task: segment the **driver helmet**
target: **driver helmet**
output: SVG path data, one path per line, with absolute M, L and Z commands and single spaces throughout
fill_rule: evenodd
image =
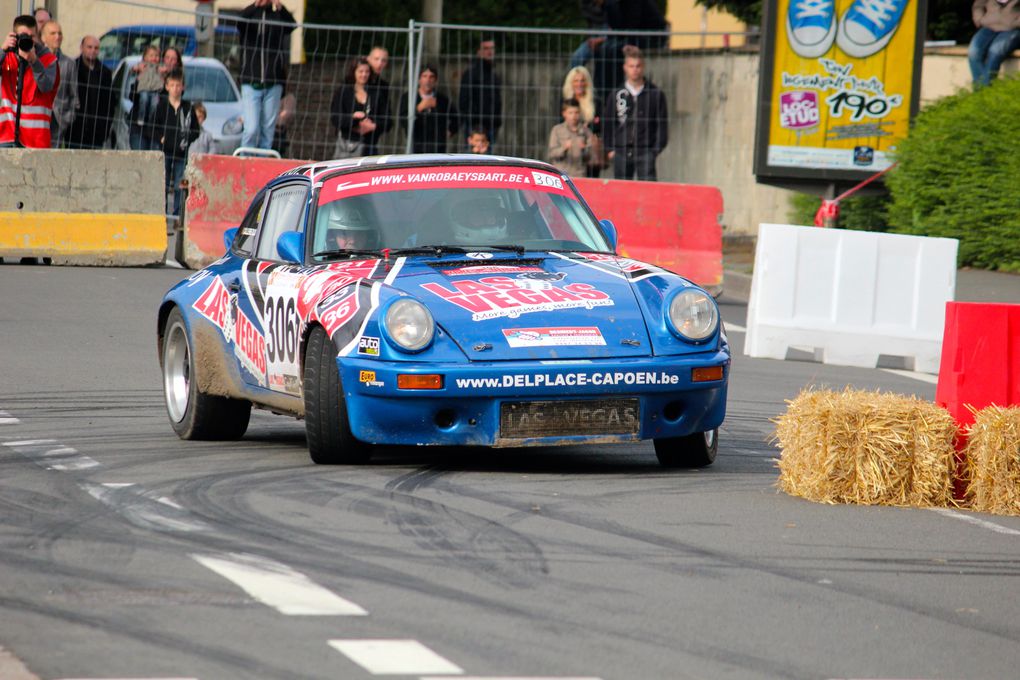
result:
M 327 207 L 326 236 L 326 248 L 354 249 L 359 250 L 378 248 L 378 234 L 366 218 L 363 210 L 351 199 L 333 201 Z
M 506 243 L 508 228 L 508 213 L 497 196 L 462 200 L 453 205 L 450 214 L 454 234 L 458 243 L 466 245 L 481 245 Z

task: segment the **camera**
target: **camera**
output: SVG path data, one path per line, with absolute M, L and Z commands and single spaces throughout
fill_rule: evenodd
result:
M 17 41 L 16 46 L 8 51 L 21 51 L 28 52 L 34 48 L 34 41 L 31 35 L 24 33 L 17 34 Z

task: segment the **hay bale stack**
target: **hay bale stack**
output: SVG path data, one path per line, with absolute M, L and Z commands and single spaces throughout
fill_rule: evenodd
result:
M 784 492 L 818 502 L 894 505 L 899 506 L 953 506 L 954 441 L 958 425 L 945 409 L 917 398 L 847 388 L 842 392 L 823 390 L 805 390 L 789 403 L 787 412 L 776 420 L 776 438 L 781 449 L 779 486 Z
M 970 428 L 969 440 L 964 455 L 966 477 L 969 483 L 967 497 L 972 510 L 998 514 L 1020 515 L 1020 407 L 1006 408 L 989 406 L 976 413 L 974 424 Z

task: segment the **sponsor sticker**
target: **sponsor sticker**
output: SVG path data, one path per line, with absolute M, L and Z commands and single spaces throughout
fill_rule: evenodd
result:
M 520 314 L 576 308 L 592 309 L 596 307 L 615 305 L 608 294 L 587 283 L 574 283 L 561 286 L 550 285 L 542 290 L 536 290 L 526 287 L 516 280 L 505 276 L 492 276 L 474 280 L 453 281 L 450 288 L 437 283 L 424 283 L 421 287 L 446 301 L 470 312 L 474 322 L 503 317 L 518 318 Z
M 368 386 L 379 387 L 384 386 L 383 382 L 377 380 L 375 371 L 362 370 L 359 374 L 359 382 L 361 382 Z
M 358 355 L 379 356 L 380 352 L 380 338 L 367 336 L 362 336 L 358 342 Z
M 455 378 L 456 388 L 469 389 L 519 388 L 575 387 L 656 386 L 666 386 L 679 385 L 681 381 L 680 376 L 666 371 L 608 371 L 587 373 L 575 372 L 551 373 L 507 374 L 496 377 L 477 377 Z
M 406 191 L 435 189 L 484 188 L 536 190 L 545 193 L 554 193 L 573 197 L 561 178 L 555 174 L 508 165 L 504 167 L 486 166 L 473 166 L 418 168 L 382 168 L 345 174 L 324 182 L 319 199 L 320 205 L 350 196 L 391 191 Z
M 242 310 L 238 309 L 234 340 L 235 344 L 235 354 L 243 367 L 256 378 L 259 385 L 266 386 L 267 382 L 266 347 L 265 338 L 254 324 Z
M 493 257 L 493 253 L 489 252 L 473 252 L 469 253 L 466 253 L 466 257 L 472 259 L 490 259 Z
M 536 186 L 550 187 L 561 190 L 563 189 L 563 184 L 561 179 L 553 174 L 532 171 L 532 177 Z
M 218 276 L 213 276 L 210 284 L 193 305 L 194 309 L 220 329 L 224 336 L 225 340 L 229 342 L 231 338 L 230 326 L 232 322 L 231 313 L 230 294 L 226 287 Z
M 327 334 L 332 337 L 334 333 L 351 320 L 356 314 L 360 308 L 359 297 L 356 289 L 343 298 L 331 305 L 319 311 L 317 315 Z
M 536 266 L 502 265 L 485 265 L 483 266 L 471 266 L 442 270 L 442 274 L 449 276 L 476 275 L 484 275 L 525 272 L 540 272 L 544 271 L 540 267 Z
M 570 346 L 592 346 L 599 345 L 604 346 L 606 343 L 598 327 L 537 327 L 530 328 L 503 329 L 502 333 L 510 347 Z

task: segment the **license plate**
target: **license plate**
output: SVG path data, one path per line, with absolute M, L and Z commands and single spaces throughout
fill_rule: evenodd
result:
M 507 402 L 501 403 L 500 418 L 500 437 L 510 439 L 537 437 L 583 435 L 618 435 L 637 434 L 639 427 L 639 400 L 635 398 L 607 399 L 575 401 L 551 401 Z

